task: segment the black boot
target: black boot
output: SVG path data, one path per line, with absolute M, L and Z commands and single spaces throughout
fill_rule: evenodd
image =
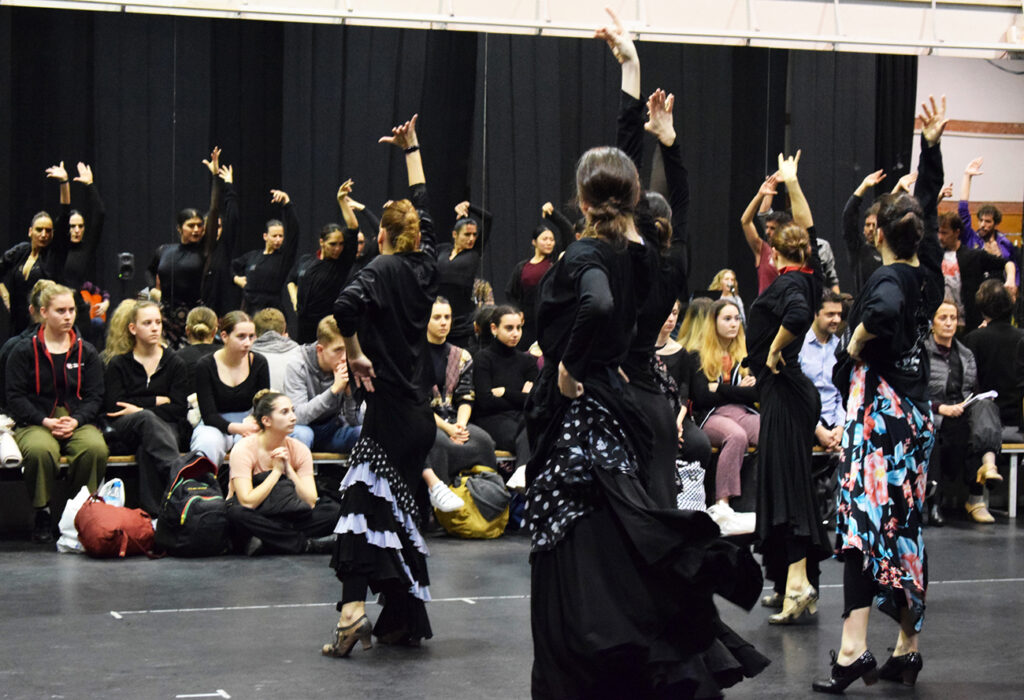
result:
M 36 510 L 35 515 L 35 520 L 32 535 L 32 541 L 37 543 L 46 544 L 52 544 L 55 540 L 53 532 L 53 526 L 51 514 L 48 509 L 41 508 Z
M 876 661 L 869 650 L 848 666 L 839 665 L 837 661 L 837 655 L 835 651 L 831 651 L 831 663 L 830 676 L 825 679 L 815 680 L 812 684 L 813 691 L 831 694 L 842 694 L 847 687 L 859 678 L 863 678 L 865 685 L 871 685 L 878 681 L 878 673 Z

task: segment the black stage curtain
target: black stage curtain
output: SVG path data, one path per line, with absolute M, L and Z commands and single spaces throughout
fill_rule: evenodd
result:
M 551 201 L 573 216 L 573 164 L 585 148 L 614 142 L 620 70 L 602 42 L 592 40 L 30 9 L 0 6 L 0 99 L 11 108 L 0 110 L 0 194 L 10 246 L 23 239 L 33 212 L 57 204 L 57 186 L 44 178 L 44 168 L 63 159 L 70 172 L 79 159 L 91 163 L 108 210 L 104 243 L 97 261 L 99 283 L 119 298 L 144 286 L 143 271 L 157 245 L 175 240 L 174 215 L 181 207 L 207 205 L 209 177 L 201 163 L 215 144 L 223 147 L 223 161 L 233 165 L 242 207 L 242 235 L 232 254 L 260 247 L 264 221 L 278 213 L 269 203 L 269 189 L 278 187 L 291 193 L 303 230 L 302 250 L 313 250 L 320 226 L 339 218 L 333 195 L 347 176 L 356 180 L 354 196 L 373 208 L 406 192 L 402 153 L 376 142 L 391 126 L 418 112 L 425 165 L 440 236 L 449 236 L 455 203 L 468 198 L 494 213 L 493 237 L 484 255 L 481 275 L 492 282 L 499 301 L 514 263 L 530 255 L 530 232 L 538 224 L 542 202 Z M 802 178 L 820 233 L 837 242 L 841 205 L 867 171 L 908 165 L 914 109 L 916 58 L 645 42 L 640 48 L 645 94 L 660 86 L 677 95 L 676 126 L 690 174 L 693 199 L 690 216 L 692 290 L 705 287 L 716 270 L 727 265 L 737 271 L 743 296 L 754 297 L 753 261 L 738 226 L 738 217 L 781 151 L 803 148 Z M 123 285 L 116 280 L 116 254 L 122 250 L 136 254 L 136 279 Z M 643 182 L 658 188 L 653 139 L 647 146 Z M 835 244 L 842 282 L 848 280 L 845 251 Z M 82 188 L 73 185 L 73 205 L 87 204 Z

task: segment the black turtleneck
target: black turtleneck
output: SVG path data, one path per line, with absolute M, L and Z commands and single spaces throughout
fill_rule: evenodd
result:
M 475 392 L 474 417 L 477 418 L 507 411 L 523 411 L 527 395 L 521 391 L 525 381 L 535 382 L 538 375 L 537 359 L 525 352 L 509 347 L 495 339 L 487 347 L 478 352 L 474 358 L 474 378 Z M 502 397 L 493 396 L 492 389 L 504 386 L 505 391 Z

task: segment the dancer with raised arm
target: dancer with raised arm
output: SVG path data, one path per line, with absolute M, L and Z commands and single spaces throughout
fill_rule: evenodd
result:
M 430 359 L 427 347 L 427 326 L 437 289 L 437 265 L 432 221 L 427 212 L 427 194 L 414 117 L 381 139 L 404 150 L 412 198 L 387 203 L 383 211 L 378 239 L 380 254 L 359 271 L 337 299 L 333 312 L 346 346 L 349 367 L 356 382 L 367 390 L 367 407 L 361 435 L 351 454 L 348 471 L 342 483 L 341 517 L 335 529 L 338 536 L 331 564 L 343 586 L 338 609 L 341 614 L 333 641 L 322 648 L 324 656 L 347 657 L 357 640 L 370 649 L 372 633 L 383 643 L 415 645 L 432 634 L 424 603 L 429 600 L 426 546 L 416 525 L 421 518 L 414 495 L 421 479 L 423 465 L 436 437 L 435 421 L 429 403 Z M 369 589 L 378 594 L 383 607 L 374 625 L 366 617 L 365 598 Z
M 829 677 L 813 682 L 813 690 L 837 695 L 860 677 L 869 685 L 881 678 L 913 685 L 924 663 L 917 644 L 924 616 L 927 581 L 927 561 L 922 534 L 922 515 L 927 487 L 927 463 L 934 439 L 929 390 L 929 364 L 925 349 L 931 319 L 942 298 L 941 251 L 937 237 L 937 198 L 944 177 L 939 142 L 947 121 L 945 97 L 938 107 L 933 97 L 923 106 L 921 150 L 916 198 L 903 194 L 882 196 L 877 217 L 876 244 L 883 257 L 883 265 L 869 277 L 848 318 L 853 334 L 846 349 L 850 362 L 840 355 L 836 368 L 836 383 L 848 396 L 837 518 L 836 553 L 844 563 L 844 620 L 840 653 L 833 652 Z M 899 623 L 899 633 L 893 653 L 880 671 L 867 645 L 868 621 L 872 603 Z

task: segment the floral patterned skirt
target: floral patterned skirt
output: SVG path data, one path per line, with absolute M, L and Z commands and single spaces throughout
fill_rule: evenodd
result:
M 909 608 L 916 630 L 920 631 L 924 616 L 926 581 L 925 548 L 922 533 L 922 514 L 927 482 L 927 462 L 935 437 L 930 413 L 922 413 L 912 401 L 899 395 L 886 381 L 864 364 L 852 370 L 846 425 L 842 446 L 842 470 L 838 497 L 836 553 L 841 560 L 843 551 L 855 549 L 863 553 L 864 566 L 880 587 L 875 602 L 880 610 L 899 621 L 900 608 Z

